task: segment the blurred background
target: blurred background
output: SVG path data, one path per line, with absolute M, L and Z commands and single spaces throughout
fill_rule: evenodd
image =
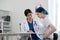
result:
M 53 25 L 55 25 L 56 28 L 57 30 L 56 33 L 58 33 L 58 35 L 60 34 L 60 1 L 59 0 L 0 0 L 0 20 L 2 21 L 3 20 L 3 22 L 5 22 L 6 25 L 6 22 L 10 25 L 7 25 L 9 27 L 9 31 L 8 31 L 8 28 L 7 28 L 7 31 L 4 31 L 3 27 L 0 29 L 3 30 L 3 32 L 7 33 L 6 32 L 20 32 L 20 26 L 19 24 L 21 21 L 25 20 L 24 11 L 26 9 L 28 8 L 32 10 L 34 16 L 33 17 L 37 18 L 35 14 L 35 7 L 41 4 L 43 8 L 45 8 L 48 11 L 49 15 L 48 15 Z M 14 37 L 10 37 L 10 39 L 9 40 L 16 40 L 17 37 L 15 35 Z M 8 20 L 5 19 L 8 18 Z M 9 26 L 10 26 L 10 27 Z M 59 38 L 60 38 L 60 37 Z M 59 39 L 58 40 L 59 40 Z

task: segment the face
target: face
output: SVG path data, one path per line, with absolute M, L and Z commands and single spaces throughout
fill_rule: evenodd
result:
M 36 12 L 36 13 L 39 18 L 43 18 L 44 16 L 44 14 L 42 13 Z
M 28 13 L 30 14 L 27 14 L 26 18 L 27 16 L 27 19 L 30 19 L 28 20 L 32 19 L 32 13 Z

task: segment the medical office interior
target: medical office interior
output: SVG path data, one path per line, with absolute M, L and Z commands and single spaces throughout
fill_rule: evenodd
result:
M 37 16 L 35 15 L 35 8 L 36 6 L 38 7 L 38 6 L 41 6 L 44 8 L 48 11 L 48 14 L 50 14 L 48 15 L 49 18 L 52 23 L 55 27 L 56 28 L 56 31 L 54 33 L 57 33 L 58 34 L 58 40 L 60 40 L 60 36 L 59 35 L 60 35 L 60 5 L 59 6 L 60 3 L 59 0 L 0 0 L 0 40 L 17 40 L 18 37 L 21 37 L 20 35 L 18 35 L 20 32 L 21 28 L 20 28 L 20 23 L 26 19 L 24 15 L 24 10 L 28 8 L 32 10 L 33 13 L 33 16 L 35 19 L 37 19 Z M 11 35 L 11 36 L 7 36 L 7 35 Z M 7 34 L 7 33 L 9 33 Z M 5 34 L 4 33 L 5 33 Z M 4 35 L 3 35 L 4 34 Z

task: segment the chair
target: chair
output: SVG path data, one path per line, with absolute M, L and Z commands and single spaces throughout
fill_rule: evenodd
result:
M 57 33 L 53 33 L 53 40 L 58 40 L 58 34 Z

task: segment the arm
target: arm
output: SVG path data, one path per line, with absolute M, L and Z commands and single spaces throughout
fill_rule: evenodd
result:
M 56 27 L 55 29 L 54 25 L 51 24 L 47 26 L 52 29 L 47 33 L 43 35 L 43 38 L 47 38 L 49 36 L 54 32 L 56 31 Z
M 22 40 L 19 38 L 17 38 L 17 40 Z
M 51 28 L 51 31 L 47 33 L 48 36 L 52 34 L 52 33 L 56 31 L 56 28 L 51 24 L 47 27 Z

